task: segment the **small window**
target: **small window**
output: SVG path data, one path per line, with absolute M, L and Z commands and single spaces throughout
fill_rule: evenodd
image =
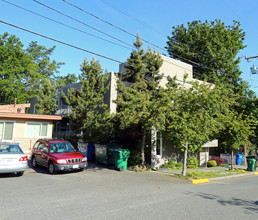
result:
M 0 140 L 6 141 L 10 141 L 13 140 L 14 128 L 14 122 L 2 121 L 0 123 Z
M 29 137 L 47 137 L 48 125 L 47 123 L 42 123 L 38 122 L 40 123 L 32 122 L 27 122 L 26 136 Z

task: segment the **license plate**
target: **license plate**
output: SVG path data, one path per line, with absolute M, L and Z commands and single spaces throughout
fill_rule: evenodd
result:
M 73 165 L 73 167 L 74 169 L 79 168 L 79 165 Z

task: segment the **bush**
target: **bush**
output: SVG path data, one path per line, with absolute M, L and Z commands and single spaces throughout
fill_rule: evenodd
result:
M 213 167 L 217 166 L 217 162 L 214 160 L 209 160 L 207 163 L 207 167 Z
M 190 157 L 189 159 L 188 157 L 187 163 L 187 167 L 190 168 L 197 168 L 198 166 L 198 159 L 195 157 Z
M 215 157 L 209 160 L 215 160 L 218 165 L 220 164 L 224 164 L 225 163 L 224 159 L 222 159 L 218 157 Z
M 172 160 L 171 159 L 168 163 L 169 167 L 173 169 L 174 167 L 175 169 L 176 162 Z
M 175 164 L 175 168 L 179 169 L 183 167 L 183 164 L 180 162 Z
M 164 164 L 160 166 L 160 168 L 171 169 L 178 169 L 182 168 L 182 163 L 181 162 L 179 163 L 174 162 L 176 161 L 171 160 L 166 164 Z

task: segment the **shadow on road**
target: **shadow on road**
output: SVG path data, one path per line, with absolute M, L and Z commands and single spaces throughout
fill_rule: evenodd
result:
M 204 199 L 211 200 L 215 200 L 220 204 L 223 206 L 236 206 L 255 213 L 258 213 L 258 201 L 247 200 L 233 197 L 232 198 L 227 200 L 222 197 L 215 195 L 207 193 L 196 193 L 188 192 L 187 194 L 191 193 Z

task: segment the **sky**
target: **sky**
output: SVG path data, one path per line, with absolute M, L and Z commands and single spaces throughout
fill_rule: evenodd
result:
M 167 55 L 165 48 L 167 40 L 167 36 L 171 36 L 172 26 L 177 26 L 182 24 L 186 26 L 188 22 L 199 20 L 203 22 L 206 20 L 211 21 L 219 19 L 227 25 L 232 25 L 234 20 L 240 21 L 242 29 L 246 32 L 244 43 L 247 47 L 238 54 L 241 59 L 240 67 L 242 71 L 242 78 L 249 82 L 252 90 L 258 95 L 258 74 L 251 74 L 250 68 L 254 65 L 258 66 L 258 59 L 250 59 L 248 63 L 244 56 L 250 57 L 258 55 L 257 38 L 258 40 L 257 16 L 258 0 L 193 0 L 129 0 L 66 0 L 66 2 L 62 0 L 0 0 L 0 21 L 5 22 L 65 43 L 75 47 L 71 47 L 63 44 L 28 32 L 0 22 L 0 34 L 7 32 L 19 38 L 26 48 L 31 41 L 37 41 L 39 45 L 43 45 L 49 48 L 55 45 L 56 48 L 50 58 L 65 63 L 60 69 L 60 75 L 66 76 L 69 73 L 80 74 L 80 66 L 84 59 L 90 61 L 93 57 L 99 61 L 104 70 L 118 72 L 120 62 L 125 62 L 132 51 L 132 45 L 136 38 L 136 34 L 139 33 L 145 49 L 150 46 L 161 53 Z M 77 8 L 69 4 L 70 3 L 78 7 Z M 47 8 L 50 7 L 55 10 Z

